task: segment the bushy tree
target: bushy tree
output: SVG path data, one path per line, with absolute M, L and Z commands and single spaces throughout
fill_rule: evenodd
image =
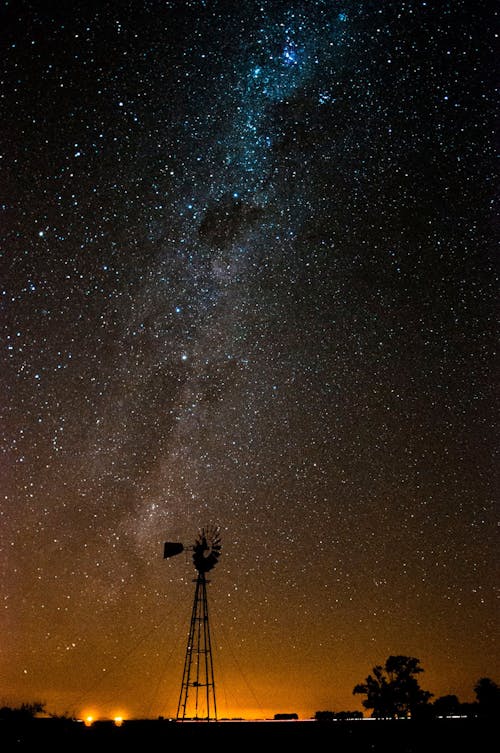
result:
M 432 705 L 433 713 L 437 716 L 448 716 L 460 714 L 462 710 L 462 705 L 457 696 L 453 694 L 446 695 L 436 698 Z
M 366 678 L 365 682 L 355 686 L 353 694 L 366 695 L 366 699 L 361 702 L 366 709 L 372 709 L 372 717 L 388 717 L 395 718 L 411 716 L 427 703 L 432 696 L 430 692 L 421 689 L 416 676 L 423 672 L 419 659 L 402 655 L 394 656 L 390 655 L 384 666 L 378 665 L 373 668 L 373 673 Z
M 491 679 L 487 677 L 483 677 L 475 684 L 474 691 L 476 695 L 480 715 L 488 716 L 500 716 L 500 686 Z

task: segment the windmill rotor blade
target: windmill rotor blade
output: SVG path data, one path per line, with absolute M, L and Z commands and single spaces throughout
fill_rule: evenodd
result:
M 204 573 L 209 571 L 217 564 L 221 551 L 220 527 L 211 525 L 200 528 L 195 540 L 193 551 L 193 564 L 198 571 Z

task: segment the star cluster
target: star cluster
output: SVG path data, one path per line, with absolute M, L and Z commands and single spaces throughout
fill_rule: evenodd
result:
M 1 108 L 0 285 L 2 349 L 1 533 L 3 673 L 6 700 L 46 699 L 50 708 L 78 713 L 89 703 L 110 714 L 114 703 L 135 716 L 175 713 L 192 592 L 190 562 L 161 560 L 164 539 L 189 542 L 206 522 L 221 525 L 224 551 L 210 586 L 222 708 L 229 715 L 356 708 L 351 689 L 392 652 L 418 656 L 431 692 L 470 698 L 475 681 L 498 670 L 496 593 L 495 349 L 497 280 L 494 259 L 494 10 L 487 2 L 399 0 L 388 2 L 186 0 L 97 3 L 81 1 L 69 4 L 6 2 L 2 4 Z

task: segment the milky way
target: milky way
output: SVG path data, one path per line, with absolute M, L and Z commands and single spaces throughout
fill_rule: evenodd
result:
M 207 522 L 221 525 L 224 551 L 210 586 L 226 714 L 269 713 L 284 709 L 312 715 L 318 708 L 361 708 L 351 689 L 392 652 L 419 657 L 431 692 L 470 698 L 477 678 L 497 672 L 495 591 L 498 572 L 494 530 L 496 493 L 494 368 L 497 281 L 494 260 L 494 9 L 486 2 L 299 2 L 147 1 L 121 3 L 5 3 L 2 12 L 1 128 L 2 474 L 3 691 L 6 700 L 46 699 L 49 706 L 78 713 L 89 703 L 110 714 L 114 703 L 134 714 L 172 714 L 177 701 L 192 588 L 189 560 L 162 561 L 163 540 L 190 541 Z

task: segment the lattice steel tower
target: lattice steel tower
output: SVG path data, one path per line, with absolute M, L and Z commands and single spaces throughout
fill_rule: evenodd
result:
M 193 581 L 195 585 L 194 599 L 184 665 L 181 688 L 177 710 L 177 720 L 182 721 L 188 718 L 210 722 L 217 720 L 216 698 L 206 585 L 210 582 L 206 578 L 206 574 L 217 564 L 221 551 L 221 542 L 219 528 L 215 526 L 209 526 L 200 530 L 193 547 L 185 547 L 193 552 L 193 563 L 197 571 L 197 578 Z M 181 552 L 186 548 L 180 543 L 166 542 L 164 546 L 164 558 L 168 558 Z

